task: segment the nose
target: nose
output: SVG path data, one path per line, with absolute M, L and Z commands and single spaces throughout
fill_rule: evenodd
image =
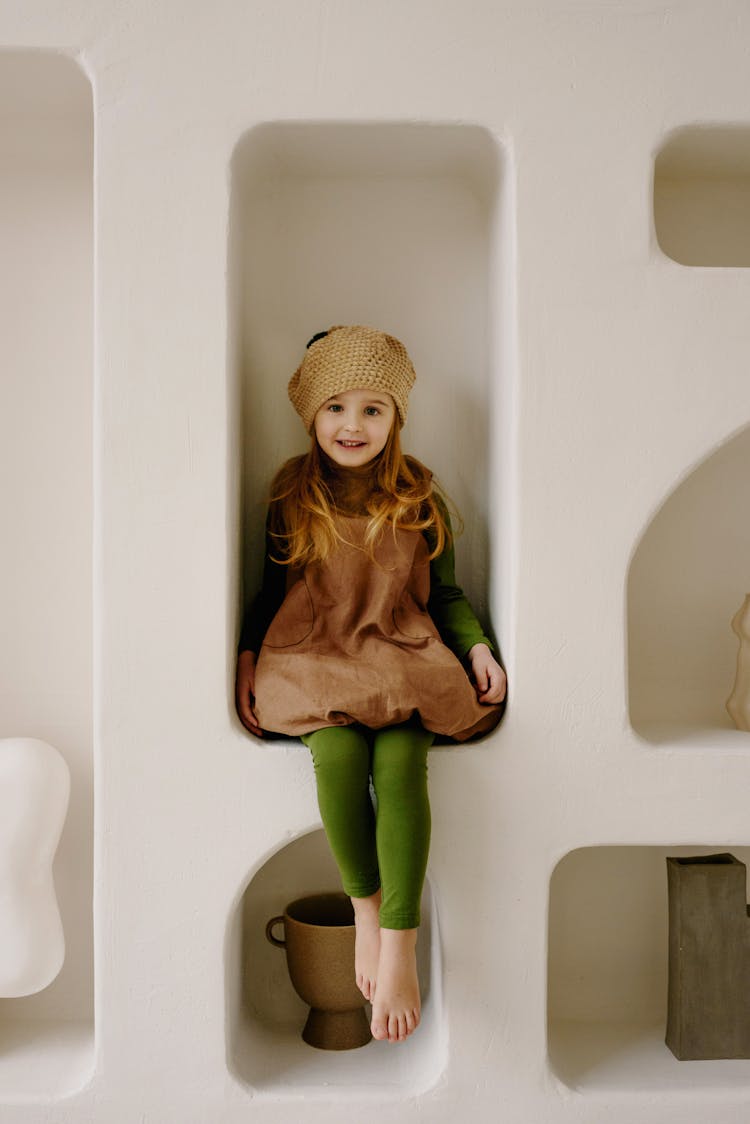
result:
M 348 431 L 358 431 L 361 427 L 359 419 L 355 417 L 350 417 L 345 420 L 344 428 Z

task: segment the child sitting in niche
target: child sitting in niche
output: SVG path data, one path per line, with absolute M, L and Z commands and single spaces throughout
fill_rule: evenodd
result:
M 338 327 L 314 336 L 288 386 L 289 398 L 312 438 L 310 451 L 283 464 L 272 484 L 262 588 L 246 616 L 240 638 L 235 700 L 241 721 L 257 737 L 267 730 L 301 737 L 312 753 L 320 812 L 330 847 L 355 913 L 355 969 L 357 986 L 372 1004 L 372 1037 L 399 1043 L 414 1031 L 421 1017 L 415 951 L 430 834 L 426 755 L 437 733 L 461 741 L 492 729 L 500 719 L 507 678 L 455 578 L 451 528 L 447 510 L 427 467 L 401 452 L 400 435 L 415 374 L 405 347 L 396 339 L 369 326 Z

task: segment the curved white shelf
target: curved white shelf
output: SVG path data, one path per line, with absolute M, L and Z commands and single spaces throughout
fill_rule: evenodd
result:
M 0 1105 L 50 1101 L 70 1096 L 84 1088 L 91 1078 L 94 1068 L 95 1043 L 93 1021 L 38 1020 L 31 1022 L 14 1021 L 4 1022 L 3 1005 L 0 1001 Z
M 339 877 L 322 829 L 296 839 L 271 856 L 249 882 L 230 921 L 226 975 L 228 1068 L 241 1085 L 263 1096 L 328 1097 L 332 1085 L 341 1097 L 387 1099 L 422 1093 L 436 1083 L 446 1063 L 447 1041 L 442 996 L 442 962 L 436 910 L 428 881 L 424 890 L 418 949 L 418 962 L 423 1005 L 420 1031 L 396 1050 L 387 1043 L 373 1041 L 361 1048 L 342 1052 L 317 1050 L 304 1043 L 300 1034 L 309 1010 L 296 994 L 288 977 L 285 954 L 265 940 L 266 921 L 282 913 L 287 902 L 309 893 L 340 889 Z
M 692 726 L 677 722 L 644 722 L 639 729 L 639 735 L 647 742 L 665 749 L 708 753 L 712 755 L 729 755 L 746 754 L 750 748 L 749 734 L 731 727 Z
M 683 1094 L 691 1092 L 741 1090 L 746 1093 L 750 1086 L 750 1060 L 729 1060 L 690 1062 L 679 1062 L 664 1043 L 664 1022 L 578 1022 L 570 1020 L 551 1020 L 549 1031 L 551 1044 L 550 1058 L 556 1077 L 568 1087 L 593 1096 L 629 1092 L 634 1095 L 663 1094 Z

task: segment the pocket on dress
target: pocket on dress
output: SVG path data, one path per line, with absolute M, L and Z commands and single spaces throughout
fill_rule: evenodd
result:
M 309 635 L 312 630 L 314 619 L 312 600 L 304 579 L 300 579 L 290 589 L 269 627 L 263 642 L 264 646 L 272 648 L 285 648 L 299 644 Z
M 393 610 L 393 620 L 396 631 L 410 639 L 421 640 L 439 637 L 436 627 L 428 613 L 419 608 L 412 602 L 398 604 Z

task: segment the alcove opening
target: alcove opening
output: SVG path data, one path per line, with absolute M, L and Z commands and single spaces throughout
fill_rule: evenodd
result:
M 654 218 L 656 238 L 663 252 L 678 263 L 689 266 L 750 267 L 750 126 L 694 126 L 681 129 L 671 136 L 656 156 L 654 174 Z
M 745 517 L 747 481 L 750 477 L 750 426 L 726 441 L 691 472 L 666 499 L 649 524 L 634 553 L 629 570 L 627 592 L 629 713 L 633 728 L 650 742 L 732 749 L 750 748 L 750 735 L 735 728 L 724 706 L 735 681 L 738 641 L 729 624 L 748 591 L 747 559 L 750 555 L 750 525 Z
M 0 1102 L 47 1101 L 79 1090 L 91 1076 L 94 1062 L 92 661 L 93 611 L 93 99 L 90 81 L 72 59 L 50 51 L 4 50 L 0 52 L 0 102 L 4 109 L 0 134 L 0 288 L 2 376 L 0 383 L 0 473 L 3 519 L 3 549 L 0 553 L 0 594 L 3 640 L 0 650 L 0 737 L 28 736 L 46 740 L 62 753 L 71 771 L 70 806 L 53 870 L 65 935 L 66 958 L 57 980 L 34 996 L 0 1000 Z
M 563 1084 L 580 1091 L 607 1094 L 618 1092 L 677 1092 L 692 1089 L 747 1088 L 750 1084 L 750 1060 L 678 1062 L 664 1042 L 667 1015 L 668 935 L 667 856 L 685 857 L 727 851 L 746 864 L 750 864 L 750 847 L 713 846 L 707 847 L 607 846 L 581 848 L 566 854 L 556 867 L 550 881 L 548 948 L 548 1053 L 552 1070 Z
M 442 996 L 442 968 L 437 916 L 429 878 L 424 891 L 418 949 L 418 964 L 423 1007 L 419 1032 L 395 1049 L 386 1042 L 372 1042 L 361 1048 L 343 1051 L 321 1051 L 305 1044 L 300 1035 L 309 1008 L 297 996 L 288 977 L 285 953 L 266 941 L 266 922 L 282 913 L 288 902 L 311 893 L 340 890 L 340 881 L 323 830 L 314 830 L 281 847 L 260 866 L 240 895 L 229 921 L 226 958 L 227 1064 L 234 1077 L 257 1094 L 277 1097 L 281 1093 L 326 1098 L 334 1086 L 337 1098 L 397 1098 L 422 1092 L 436 1083 L 446 1063 L 447 1041 Z
M 236 635 L 242 606 L 258 587 L 262 567 L 264 510 L 272 474 L 286 458 L 309 448 L 309 439 L 287 400 L 286 385 L 313 333 L 336 324 L 362 323 L 384 328 L 404 341 L 418 370 L 402 445 L 432 468 L 464 519 L 465 532 L 457 543 L 457 574 L 484 625 L 491 624 L 507 663 L 511 657 L 512 547 L 515 512 L 511 476 L 514 457 L 513 385 L 515 346 L 512 290 L 514 247 L 510 186 L 503 151 L 488 131 L 476 126 L 409 123 L 281 122 L 254 127 L 239 143 L 233 156 L 229 256 L 230 489 L 235 520 L 230 528 L 230 554 L 235 560 L 229 635 Z
M 229 356 L 229 555 L 234 564 L 228 607 L 229 638 L 238 634 L 243 606 L 258 588 L 262 567 L 265 506 L 272 474 L 285 459 L 309 447 L 309 439 L 287 400 L 287 384 L 312 334 L 333 325 L 362 323 L 384 328 L 404 341 L 418 371 L 402 445 L 432 468 L 464 519 L 465 532 L 457 541 L 457 574 L 485 627 L 491 624 L 506 663 L 512 662 L 515 425 L 514 232 L 513 197 L 505 150 L 487 130 L 470 125 L 333 121 L 268 123 L 253 128 L 239 141 L 232 160 L 228 282 Z M 313 1051 L 300 1041 L 300 1005 L 286 977 L 284 957 L 263 938 L 264 923 L 296 895 L 339 886 L 320 833 L 284 850 L 253 878 L 231 924 L 227 973 L 228 1067 L 242 1084 L 270 1094 L 352 1089 L 352 1095 L 399 1098 L 430 1087 L 443 1071 L 445 1052 L 437 926 L 428 883 L 423 903 L 422 968 L 427 995 L 420 1029 L 396 1060 L 386 1044 L 372 1044 L 343 1058 Z M 252 916 L 257 951 L 242 968 L 242 927 Z M 272 906 L 260 892 L 280 862 L 286 871 L 276 881 Z M 312 866 L 294 867 L 314 845 L 322 851 Z M 279 843 L 286 842 L 284 810 L 279 808 Z M 289 785 L 301 783 L 290 762 Z

